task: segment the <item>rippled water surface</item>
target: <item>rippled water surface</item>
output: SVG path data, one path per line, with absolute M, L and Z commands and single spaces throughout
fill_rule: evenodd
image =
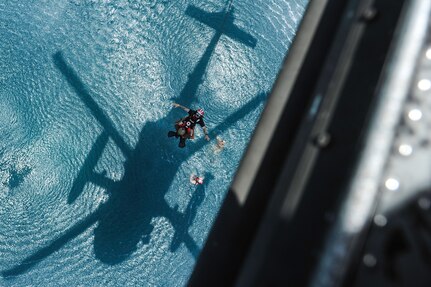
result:
M 101 0 L 2 0 L 0 4 L 0 215 L 0 286 L 184 286 L 188 279 L 262 110 L 268 93 L 306 7 L 308 0 L 241 0 L 227 1 L 155 0 L 151 1 Z M 185 114 L 179 109 L 172 109 L 172 100 L 194 108 L 201 107 L 206 111 L 206 121 L 212 140 L 207 143 L 198 127 L 195 141 L 188 141 L 185 149 L 179 149 L 177 140 L 166 137 L 174 121 Z M 189 176 L 193 173 L 205 176 L 205 184 L 197 188 L 189 183 Z M 214 153 L 216 135 L 226 140 L 226 148 L 220 153 Z

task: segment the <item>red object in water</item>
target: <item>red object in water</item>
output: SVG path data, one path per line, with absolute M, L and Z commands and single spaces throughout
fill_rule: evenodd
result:
M 197 176 L 193 176 L 191 180 L 192 183 L 196 185 L 203 184 L 203 182 L 204 178 L 202 177 Z

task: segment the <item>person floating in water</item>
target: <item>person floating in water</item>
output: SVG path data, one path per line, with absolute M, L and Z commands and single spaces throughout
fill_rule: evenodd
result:
M 190 183 L 194 184 L 195 185 L 200 185 L 204 183 L 204 177 L 192 174 L 191 173 L 190 179 Z
M 222 137 L 216 136 L 216 140 L 217 142 L 215 146 L 214 147 L 214 153 L 218 154 L 219 153 L 224 149 L 226 142 L 226 141 L 221 138 Z
M 185 143 L 186 139 L 194 139 L 194 128 L 196 124 L 200 125 L 205 135 L 205 138 L 208 142 L 210 139 L 208 135 L 208 131 L 203 120 L 204 114 L 203 109 L 193 110 L 176 103 L 172 103 L 175 108 L 179 107 L 189 114 L 185 117 L 179 120 L 175 124 L 175 131 L 168 131 L 168 137 L 173 137 L 180 138 L 179 147 L 181 148 L 185 147 Z

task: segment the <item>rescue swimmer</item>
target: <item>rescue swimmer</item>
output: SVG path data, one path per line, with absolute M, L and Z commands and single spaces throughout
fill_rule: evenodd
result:
M 196 110 L 193 110 L 176 103 L 172 103 L 175 108 L 180 108 L 189 114 L 187 116 L 179 120 L 175 124 L 175 131 L 168 131 L 168 137 L 173 137 L 180 138 L 179 145 L 180 148 L 184 148 L 186 139 L 194 139 L 194 128 L 196 124 L 200 125 L 205 135 L 205 138 L 208 142 L 210 139 L 208 135 L 208 131 L 203 120 L 204 115 L 204 111 L 200 108 Z

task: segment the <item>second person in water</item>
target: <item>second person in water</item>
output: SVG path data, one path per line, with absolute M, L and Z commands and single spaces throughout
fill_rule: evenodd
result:
M 208 142 L 210 139 L 208 135 L 208 131 L 203 120 L 204 115 L 204 111 L 200 108 L 196 110 L 193 110 L 176 103 L 172 103 L 175 108 L 179 107 L 189 114 L 185 117 L 179 120 L 175 123 L 175 127 L 176 131 L 169 131 L 168 134 L 169 137 L 173 137 L 180 138 L 179 147 L 181 148 L 185 147 L 185 143 L 186 139 L 194 139 L 194 128 L 196 124 L 200 125 L 205 135 L 205 138 Z

